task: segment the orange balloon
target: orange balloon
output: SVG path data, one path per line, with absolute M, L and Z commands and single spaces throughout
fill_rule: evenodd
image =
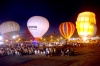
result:
M 75 27 L 73 23 L 71 22 L 64 22 L 60 24 L 59 29 L 59 30 L 61 34 L 65 39 L 69 39 L 73 34 L 75 30 Z

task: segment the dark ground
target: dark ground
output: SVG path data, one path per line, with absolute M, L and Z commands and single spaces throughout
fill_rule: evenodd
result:
M 57 55 L 50 57 L 42 56 L 30 55 L 18 56 L 20 57 L 14 56 L 4 56 L 0 57 L 0 66 L 100 66 L 100 47 L 91 47 L 93 48 L 87 47 L 83 47 L 85 48 L 75 48 L 75 56 L 63 56 Z

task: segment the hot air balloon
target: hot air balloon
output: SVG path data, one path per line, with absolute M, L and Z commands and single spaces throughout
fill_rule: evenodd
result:
M 89 38 L 91 37 L 96 33 L 94 32 L 96 29 L 96 23 L 95 14 L 92 12 L 86 11 L 88 12 L 83 12 L 78 15 L 76 23 L 76 28 L 78 33 L 81 38 L 85 38 L 83 37 L 87 38 L 85 37 Z
M 18 36 L 20 29 L 20 27 L 18 23 L 14 21 L 5 21 L 7 22 L 3 22 L 0 26 L 0 32 L 4 37 L 9 39 L 10 40 L 11 40 L 16 37 Z
M 95 14 L 92 12 L 87 11 L 83 12 L 79 13 L 79 14 L 77 18 L 77 22 L 75 23 L 80 22 L 86 22 L 96 24 Z
M 86 22 L 82 22 L 80 23 L 76 26 L 78 34 L 80 35 L 78 36 L 85 37 L 91 37 L 94 31 L 94 26 Z
M 35 39 L 36 40 L 37 40 L 43 36 L 47 31 L 49 27 L 49 23 L 47 19 L 45 17 L 39 16 L 34 16 L 30 18 L 29 19 L 27 23 L 27 26 L 30 32 Z
M 60 32 L 63 37 L 67 40 L 72 36 L 75 30 L 75 27 L 73 23 L 71 22 L 64 22 L 60 24 L 59 29 Z

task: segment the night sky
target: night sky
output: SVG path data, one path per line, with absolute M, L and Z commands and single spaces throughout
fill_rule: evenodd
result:
M 61 22 L 65 22 L 69 21 L 74 23 L 75 24 L 77 17 L 80 12 L 87 11 L 91 11 L 95 13 L 96 14 L 97 30 L 97 34 L 95 35 L 100 36 L 100 29 L 99 31 L 100 25 L 99 27 L 100 23 L 100 16 L 99 18 L 100 12 L 100 8 L 99 6 L 100 2 L 96 2 L 99 0 L 95 1 L 96 0 L 85 0 L 87 1 L 83 0 L 63 0 L 65 1 L 61 0 L 54 0 L 56 1 L 52 0 L 51 1 L 47 0 L 6 0 L 8 1 L 4 0 L 0 0 L 0 24 L 4 22 L 5 21 L 14 21 L 18 22 L 21 27 L 21 33 L 25 33 L 25 31 L 27 27 L 27 22 L 30 17 L 35 16 L 42 16 L 48 19 L 49 23 L 50 23 L 50 27 L 47 33 L 45 34 L 49 34 L 54 32 L 59 33 L 59 24 L 60 26 Z M 73 36 L 76 37 L 78 36 L 76 30 Z

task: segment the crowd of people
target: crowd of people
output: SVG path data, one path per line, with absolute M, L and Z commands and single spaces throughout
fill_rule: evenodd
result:
M 16 44 L 9 44 L 3 47 L 0 47 L 0 55 L 7 56 L 17 56 L 30 55 L 36 55 L 47 56 L 49 56 L 47 57 L 52 56 L 60 52 L 61 56 L 68 55 L 66 56 L 74 55 L 74 51 L 71 47 L 71 50 L 70 48 L 66 48 L 62 47 L 62 49 L 58 49 L 61 51 L 58 51 L 57 47 L 56 46 L 52 47 L 46 47 L 43 43 L 41 47 L 40 44 L 36 45 L 35 45 L 31 43 L 18 43 Z
M 48 47 L 42 46 L 40 48 L 39 44 L 38 46 L 34 46 L 36 45 L 29 43 L 31 44 L 27 43 L 29 44 L 25 43 L 21 43 L 17 44 L 13 44 L 11 46 L 10 44 L 3 47 L 0 47 L 0 55 L 6 55 L 10 56 L 8 55 L 12 56 L 16 56 L 29 55 L 34 55 L 32 54 L 38 55 L 42 55 L 47 56 L 51 55 L 52 57 L 52 54 L 56 52 L 56 48 L 52 47 Z

